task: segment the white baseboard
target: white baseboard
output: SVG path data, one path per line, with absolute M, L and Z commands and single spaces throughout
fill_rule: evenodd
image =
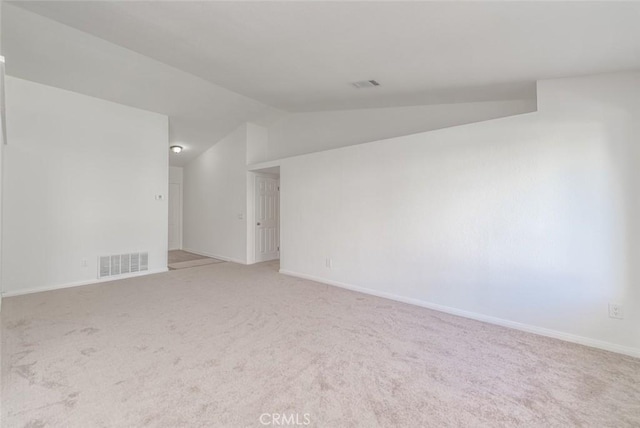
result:
M 243 260 L 231 258 L 224 256 L 214 254 L 192 249 L 187 248 L 183 248 L 183 251 L 203 256 L 217 259 L 225 261 L 230 262 L 241 264 L 247 264 L 247 262 Z
M 160 269 L 140 272 L 108 277 L 104 278 L 86 281 L 82 281 L 58 285 L 36 287 L 23 290 L 8 291 L 2 292 L 2 297 L 9 297 L 35 293 L 75 287 L 102 283 L 137 277 L 166 272 L 168 272 L 167 268 Z
M 640 349 L 620 345 L 586 337 L 512 321 L 428 302 L 417 299 L 402 296 L 336 281 L 283 269 L 278 270 L 283 274 L 330 285 L 375 296 L 422 307 L 458 316 L 540 335 L 604 350 L 634 357 L 640 358 Z

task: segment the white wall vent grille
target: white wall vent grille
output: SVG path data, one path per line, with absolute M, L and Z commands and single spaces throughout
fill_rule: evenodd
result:
M 135 253 L 118 255 L 104 256 L 100 256 L 98 259 L 98 278 L 102 278 L 106 277 L 138 272 L 148 270 L 149 257 L 147 252 Z
M 139 272 L 139 254 L 137 253 L 133 254 L 131 254 L 131 258 L 130 269 L 131 272 Z
M 114 255 L 116 256 L 111 256 L 111 265 L 110 274 L 111 276 L 116 275 L 120 275 L 120 256 L 118 255 Z
M 130 272 L 130 254 L 124 254 L 120 256 L 121 260 L 120 259 L 121 270 L 121 274 L 125 274 Z
M 140 253 L 140 271 L 147 271 L 148 269 L 148 253 Z
M 100 257 L 99 258 L 99 268 L 98 277 L 101 278 L 105 277 L 110 276 L 110 257 L 108 256 L 102 256 Z

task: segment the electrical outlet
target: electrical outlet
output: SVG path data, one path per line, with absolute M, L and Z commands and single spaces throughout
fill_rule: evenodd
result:
M 84 268 L 88 267 L 88 264 L 87 259 L 83 259 L 81 263 L 81 266 Z
M 618 304 L 609 303 L 609 317 L 611 318 L 620 319 L 624 319 L 623 306 Z
M 332 267 L 332 259 L 330 258 L 326 258 L 326 268 L 327 268 L 331 269 Z

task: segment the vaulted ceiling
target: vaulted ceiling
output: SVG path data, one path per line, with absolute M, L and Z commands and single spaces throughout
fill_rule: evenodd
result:
M 152 2 L 38 1 L 20 2 L 19 6 L 153 59 L 258 103 L 253 108 L 270 108 L 293 112 L 532 98 L 535 94 L 535 80 L 640 68 L 640 3 L 630 2 L 258 2 Z M 376 78 L 382 86 L 370 89 L 354 89 L 349 82 Z

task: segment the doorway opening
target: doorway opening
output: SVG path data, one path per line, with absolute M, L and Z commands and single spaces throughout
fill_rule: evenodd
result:
M 252 263 L 258 263 L 280 259 L 280 181 L 279 166 L 250 172 L 249 182 L 251 190 L 248 201 L 253 208 L 249 210 L 250 218 L 248 224 L 248 229 L 249 242 L 248 255 Z

